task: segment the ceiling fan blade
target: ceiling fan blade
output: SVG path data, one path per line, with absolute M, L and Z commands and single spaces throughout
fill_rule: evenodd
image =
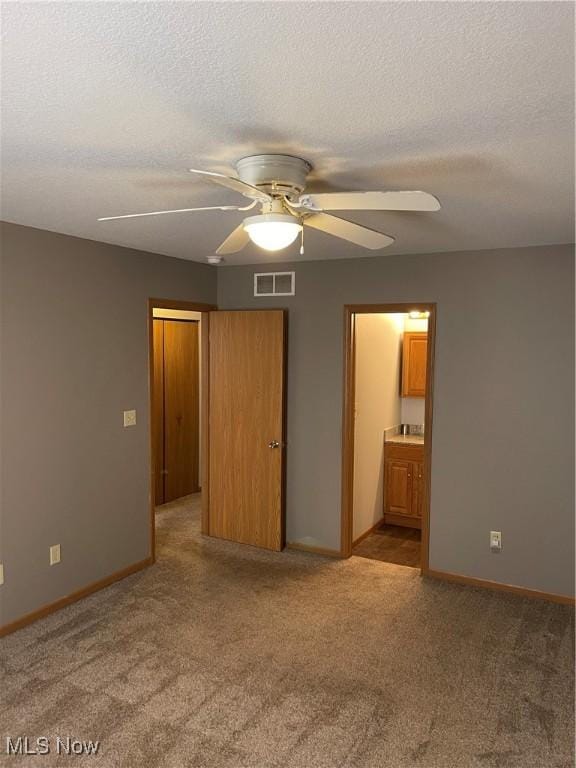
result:
M 329 215 L 322 213 L 316 213 L 303 219 L 304 224 L 320 230 L 332 235 L 349 241 L 366 248 L 375 250 L 383 248 L 393 243 L 394 238 L 363 226 Z
M 300 204 L 312 210 L 378 210 L 411 211 L 436 211 L 440 209 L 440 203 L 436 197 L 428 193 L 420 191 L 393 191 L 387 192 L 373 191 L 371 192 L 347 192 L 308 194 L 300 197 Z
M 246 246 L 250 239 L 248 233 L 244 228 L 244 224 L 242 223 L 232 231 L 232 232 L 223 242 L 215 252 L 220 255 L 239 252 L 241 250 Z
M 201 207 L 181 209 L 157 211 L 116 216 L 104 217 L 98 218 L 98 221 L 105 221 L 141 217 L 153 216 L 178 213 L 189 212 L 213 210 L 227 211 L 244 210 L 236 206 L 211 206 L 209 207 Z
M 190 172 L 199 175 L 207 180 L 233 190 L 253 199 L 268 201 L 272 199 L 267 193 L 257 187 L 243 181 L 238 178 L 227 176 L 223 174 L 195 169 L 189 169 Z

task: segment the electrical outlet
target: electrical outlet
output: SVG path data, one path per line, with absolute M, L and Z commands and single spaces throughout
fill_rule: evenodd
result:
M 123 423 L 124 427 L 135 426 L 136 424 L 136 410 L 127 410 L 123 412 Z
M 502 535 L 500 531 L 490 531 L 490 548 L 493 553 L 499 553 L 502 549 Z
M 2 563 L 0 563 L 0 585 L 3 585 L 4 583 L 4 567 Z
M 50 546 L 50 564 L 51 566 L 59 563 L 61 559 L 61 555 L 60 544 L 57 544 Z

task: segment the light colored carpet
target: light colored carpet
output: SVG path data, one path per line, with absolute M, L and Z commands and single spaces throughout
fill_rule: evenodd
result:
M 194 768 L 417 768 L 508 768 L 570 768 L 573 764 L 573 618 L 568 607 L 421 579 L 417 570 L 356 557 L 343 562 L 295 552 L 277 554 L 207 538 L 199 535 L 198 499 L 192 498 L 162 508 L 158 515 L 158 561 L 155 566 L 0 641 L 1 687 L 0 756 L 5 748 L 5 735 L 62 736 L 101 740 L 97 757 L 0 757 L 1 765 L 47 766 L 58 765 Z

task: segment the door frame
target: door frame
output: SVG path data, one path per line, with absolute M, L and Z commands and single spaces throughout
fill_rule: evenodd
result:
M 416 310 L 429 312 L 425 406 L 424 461 L 424 485 L 422 519 L 421 576 L 429 573 L 429 547 L 432 438 L 433 392 L 436 329 L 436 303 L 415 301 L 411 302 L 372 304 L 353 304 L 344 306 L 344 366 L 343 399 L 342 456 L 341 510 L 341 556 L 346 558 L 352 555 L 353 529 L 354 450 L 355 355 L 355 337 L 354 320 L 356 314 L 407 313 Z
M 207 420 L 208 416 L 208 348 L 209 312 L 217 309 L 216 305 L 182 300 L 148 298 L 148 331 L 149 403 L 149 460 L 150 464 L 149 479 L 149 546 L 151 562 L 155 562 L 155 538 L 154 472 L 155 462 L 155 449 L 153 435 L 153 406 L 154 372 L 153 327 L 153 312 L 155 308 L 161 309 L 194 311 L 201 313 L 200 331 L 201 361 L 200 383 L 201 389 L 201 401 L 200 405 L 201 417 L 200 442 L 202 459 L 200 476 L 202 507 L 202 533 L 207 533 L 207 507 L 204 502 L 207 497 L 208 480 L 206 459 L 208 447 L 209 433 Z

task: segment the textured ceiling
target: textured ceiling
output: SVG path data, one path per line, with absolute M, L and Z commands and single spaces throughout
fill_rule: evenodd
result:
M 396 244 L 379 253 L 411 253 L 568 242 L 573 241 L 573 113 L 574 107 L 573 4 L 561 2 L 351 2 L 3 3 L 2 148 L 2 218 L 17 223 L 203 262 L 239 222 L 242 214 L 210 212 L 101 223 L 98 216 L 236 202 L 235 194 L 191 178 L 188 167 L 232 172 L 236 158 L 255 153 L 279 152 L 303 156 L 315 166 L 310 189 L 422 189 L 438 195 L 444 208 L 438 213 L 370 213 L 337 214 L 395 236 Z M 374 253 L 308 229 L 305 259 L 368 257 Z M 297 243 L 274 257 L 252 246 L 227 260 L 228 264 L 299 258 Z

